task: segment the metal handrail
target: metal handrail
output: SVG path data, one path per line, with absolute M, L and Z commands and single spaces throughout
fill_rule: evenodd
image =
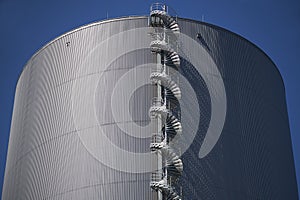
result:
M 163 172 L 159 171 L 155 172 L 152 172 L 151 175 L 151 180 L 156 182 L 160 181 L 164 178 L 165 174 Z
M 177 22 L 177 18 L 178 14 L 173 8 L 162 3 L 153 3 L 150 8 L 150 12 L 157 10 L 162 11 L 163 11 L 169 14 L 170 16 L 175 17 L 175 18 Z
M 178 54 L 178 35 L 179 29 L 178 24 L 174 26 L 174 22 L 170 25 L 173 20 L 177 20 L 177 14 L 175 14 L 176 18 L 173 18 L 174 15 L 169 15 L 169 7 L 162 3 L 153 3 L 150 8 L 150 12 L 149 25 L 154 27 L 153 32 L 148 34 L 152 40 L 150 44 L 151 52 L 163 55 L 157 63 L 157 69 L 153 70 L 150 76 L 151 82 L 157 84 L 162 84 L 166 88 L 176 85 L 168 75 L 168 71 L 166 66 L 167 56 L 172 53 Z M 169 164 L 168 157 L 170 155 L 163 153 L 165 150 L 170 151 L 169 147 L 170 141 L 166 140 L 167 135 L 166 124 L 166 120 L 168 116 L 173 115 L 169 105 L 167 106 L 168 101 L 166 89 L 164 99 L 160 97 L 155 97 L 150 100 L 152 105 L 149 111 L 152 120 L 157 117 L 160 117 L 165 125 L 165 129 L 161 129 L 162 133 L 159 131 L 152 134 L 150 147 L 152 151 L 161 151 L 163 157 L 162 162 L 162 168 L 156 171 L 151 174 L 151 187 L 155 189 L 166 190 L 160 192 L 167 192 L 173 196 L 178 200 L 178 195 L 174 196 L 173 191 L 176 190 L 172 187 L 174 180 L 176 181 L 178 177 L 171 177 L 175 175 L 169 175 L 167 170 L 173 170 L 173 168 L 168 168 Z M 177 62 L 178 58 L 173 56 L 167 58 Z M 176 87 L 173 91 L 177 92 Z M 174 153 L 171 154 L 174 158 Z M 172 12 L 172 7 L 170 11 Z
M 166 4 L 160 3 L 153 3 L 150 8 L 150 12 L 155 11 L 153 10 L 158 10 L 168 12 L 168 6 L 164 5 Z
M 152 135 L 151 142 L 152 143 L 159 143 L 163 141 L 163 138 L 161 134 L 155 133 Z
M 164 32 L 153 32 L 149 33 L 150 37 L 155 40 L 162 40 L 160 41 L 164 40 Z
M 173 43 L 177 43 L 177 39 L 174 36 L 173 32 L 170 30 L 166 29 L 165 32 L 155 32 L 149 33 L 150 37 L 155 41 L 156 40 L 164 41 L 168 44 Z
M 151 75 L 153 73 L 163 73 L 164 70 L 163 69 L 163 65 L 161 65 L 162 68 L 160 69 L 153 69 L 152 67 L 151 71 Z
M 164 104 L 164 100 L 160 98 L 156 97 L 155 97 L 151 99 L 152 105 L 153 106 L 163 106 Z

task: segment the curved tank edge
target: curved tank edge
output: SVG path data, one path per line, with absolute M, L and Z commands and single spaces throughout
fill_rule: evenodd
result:
M 92 22 L 88 24 L 83 25 L 65 32 L 65 33 L 56 37 L 48 42 L 37 50 L 27 61 L 23 66 L 24 66 L 18 77 L 18 81 L 17 82 L 19 81 L 20 77 L 23 72 L 27 67 L 28 64 L 34 60 L 36 56 L 37 56 L 45 49 L 52 44 L 66 36 L 84 29 L 88 28 L 102 24 L 108 23 L 114 21 L 127 20 L 134 19 L 145 18 L 148 16 L 124 16 L 122 17 L 113 18 L 109 19 L 106 19 L 98 21 Z
M 148 18 L 148 16 L 144 15 L 140 15 L 142 16 L 125 16 L 97 21 L 93 22 L 89 24 L 83 25 L 66 32 L 63 34 L 55 38 L 44 45 L 32 55 L 28 61 L 25 64 L 22 70 L 19 75 L 18 79 L 17 83 L 18 82 L 21 75 L 25 69 L 28 64 L 41 52 L 50 45 L 60 39 L 68 35 L 84 29 L 92 27 L 98 25 L 108 23 L 114 21 L 124 20 Z M 242 36 L 238 34 L 220 26 L 201 21 L 200 21 L 193 19 L 184 18 L 178 17 L 178 19 L 192 22 L 205 25 L 206 26 L 224 31 L 225 31 L 243 40 L 254 47 L 255 48 L 265 55 L 268 60 L 272 63 L 280 78 L 283 85 L 284 93 L 286 97 L 286 89 L 284 81 L 279 69 L 275 63 L 262 49 L 258 46 L 249 40 Z
M 144 19 L 149 17 L 145 15 L 143 16 L 127 16 L 97 21 L 84 25 L 80 26 L 65 33 L 48 42 L 35 52 L 25 64 L 22 70 L 19 75 L 16 86 L 17 88 L 17 85 L 23 72 L 27 67 L 35 58 L 37 56 L 45 49 L 52 44 L 68 35 L 69 35 L 78 31 L 84 30 L 84 29 L 103 24 L 115 21 L 127 20 L 136 19 Z M 282 76 L 277 66 L 274 62 L 261 48 L 244 37 L 240 35 L 222 27 L 212 24 L 192 19 L 182 18 L 178 17 L 178 19 L 186 21 L 189 21 L 200 24 L 227 32 L 243 40 L 249 44 L 250 45 L 251 45 L 264 55 L 272 63 L 280 78 L 282 83 L 285 96 L 286 96 L 285 84 Z M 296 180 L 296 185 L 300 184 Z M 292 150 L 292 154 L 294 158 L 294 153 Z M 290 128 L 289 124 L 288 124 L 290 133 Z M 295 162 L 294 164 L 294 169 L 295 167 Z M 6 158 L 7 160 L 7 156 L 6 154 Z M 2 184 L 2 188 L 3 190 L 3 186 Z
M 206 22 L 200 21 L 194 19 L 182 18 L 179 17 L 177 18 L 186 21 L 190 21 L 195 23 L 199 23 L 209 27 L 221 30 L 229 33 L 235 36 L 251 45 L 262 53 L 264 54 L 269 61 L 273 64 L 275 68 L 278 73 L 282 83 L 283 83 L 285 95 L 286 95 L 285 86 L 282 75 L 281 74 L 279 69 L 275 63 L 267 53 L 261 48 L 257 45 L 246 38 L 234 32 L 220 26 L 212 24 Z

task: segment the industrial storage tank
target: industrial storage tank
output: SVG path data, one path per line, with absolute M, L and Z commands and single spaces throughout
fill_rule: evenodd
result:
M 207 23 L 175 17 L 163 5 L 155 4 L 151 10 L 150 16 L 137 16 L 105 20 L 80 27 L 57 38 L 38 51 L 28 62 L 24 68 L 17 83 L 5 175 L 2 199 L 146 199 L 280 199 L 298 199 L 297 188 L 283 80 L 276 66 L 263 51 L 242 37 L 222 28 Z

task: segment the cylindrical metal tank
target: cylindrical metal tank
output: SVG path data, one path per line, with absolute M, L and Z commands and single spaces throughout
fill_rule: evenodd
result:
M 154 193 L 150 186 L 151 174 L 155 170 L 151 164 L 155 162 L 150 151 L 151 135 L 157 128 L 150 118 L 149 110 L 153 102 L 156 90 L 149 78 L 157 63 L 157 59 L 150 49 L 152 35 L 148 17 L 142 16 L 106 20 L 84 26 L 60 36 L 42 48 L 29 60 L 20 76 L 16 89 L 2 199 L 93 199 L 148 200 L 153 199 Z M 187 19 L 177 18 L 180 31 L 177 42 L 172 46 L 180 55 L 180 69 L 170 72 L 172 78 L 177 82 L 181 90 L 178 112 L 181 118 L 182 130 L 181 136 L 173 144 L 183 163 L 183 172 L 174 187 L 183 199 L 229 199 L 298 199 L 297 188 L 283 81 L 277 68 L 267 55 L 257 47 L 243 38 L 225 29 L 210 24 Z

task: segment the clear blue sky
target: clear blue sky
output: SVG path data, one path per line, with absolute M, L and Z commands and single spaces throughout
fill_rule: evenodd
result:
M 0 92 L 0 198 L 1 196 L 8 142 L 16 83 L 24 65 L 37 50 L 56 37 L 79 26 L 103 19 L 132 15 L 148 15 L 150 6 L 153 1 L 144 1 L 138 0 L 122 1 L 110 0 L 106 1 L 94 0 L 77 1 L 65 0 L 0 0 Z M 201 20 L 204 15 L 204 21 L 223 27 L 241 35 L 255 44 L 268 54 L 278 67 L 283 77 L 285 84 L 291 132 L 298 182 L 300 183 L 300 66 L 300 0 L 294 0 L 192 0 L 169 0 L 164 2 L 171 6 L 182 17 Z

